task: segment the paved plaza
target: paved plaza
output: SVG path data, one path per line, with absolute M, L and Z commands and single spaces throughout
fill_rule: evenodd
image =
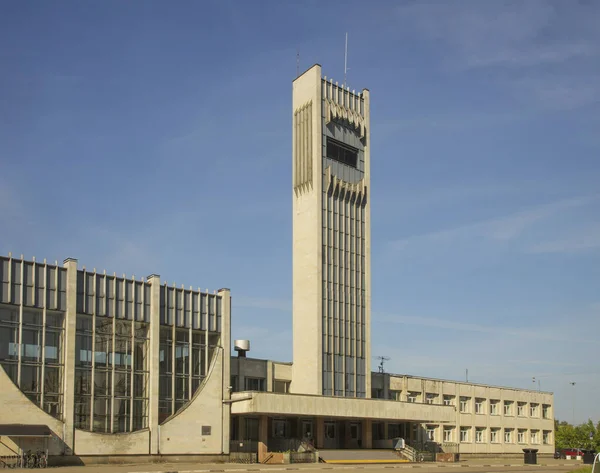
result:
M 402 470 L 418 469 L 419 473 L 435 472 L 459 469 L 468 473 L 523 472 L 541 471 L 546 472 L 568 472 L 581 466 L 581 462 L 549 459 L 541 459 L 537 465 L 525 465 L 517 459 L 471 459 L 455 463 L 408 463 L 404 464 L 332 465 L 324 463 L 312 464 L 279 465 L 214 463 L 210 464 L 200 463 L 152 463 L 119 465 L 111 464 L 84 466 L 58 467 L 52 468 L 52 473 L 103 473 L 109 471 L 113 473 L 208 473 L 272 472 L 307 470 L 307 471 L 356 470 L 360 473 L 392 473 L 389 469 Z

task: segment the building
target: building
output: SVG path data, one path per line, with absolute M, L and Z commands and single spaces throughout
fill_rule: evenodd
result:
M 138 279 L 86 270 L 70 257 L 61 265 L 0 256 L 0 403 L 5 406 L 0 417 L 0 456 L 16 455 L 21 450 L 46 448 L 55 461 L 119 455 L 196 455 L 204 459 L 227 458 L 231 446 L 246 440 L 255 441 L 259 460 L 269 451 L 288 450 L 309 437 L 319 449 L 356 448 L 390 448 L 398 436 L 415 445 L 436 442 L 441 450 L 459 445 L 461 454 L 500 455 L 520 454 L 523 448 L 538 448 L 542 455 L 554 452 L 552 393 L 371 372 L 370 327 L 370 100 L 368 89 L 357 94 L 323 77 L 317 64 L 293 81 L 293 364 L 247 358 L 243 349 L 236 358 L 231 356 L 231 296 L 228 288 L 212 292 L 166 284 L 157 274 Z
M 4 407 L 0 416 L 0 427 L 3 433 L 0 456 L 12 455 L 21 450 L 47 448 L 51 456 L 167 455 L 228 453 L 229 431 L 230 290 L 225 288 L 213 293 L 166 284 L 156 274 L 143 279 L 129 278 L 78 268 L 77 260 L 69 258 L 63 264 L 31 261 L 9 256 L 0 259 L 0 402 Z M 50 430 L 51 437 L 36 437 L 40 424 Z M 27 424 L 26 429 L 12 424 Z
M 369 400 L 340 399 L 290 394 L 289 389 L 292 376 L 291 364 L 265 360 L 238 357 L 231 360 L 232 385 L 243 386 L 245 391 L 263 391 L 235 393 L 231 396 L 236 401 L 232 406 L 232 438 L 259 440 L 260 421 L 264 422 L 268 445 L 276 450 L 279 445 L 287 446 L 293 439 L 312 437 L 317 447 L 323 449 L 350 448 L 391 448 L 394 438 L 402 437 L 410 444 L 433 442 L 443 445 L 458 445 L 461 455 L 521 455 L 523 448 L 538 448 L 541 454 L 551 455 L 554 451 L 553 394 L 545 392 L 375 372 L 371 373 L 372 392 Z

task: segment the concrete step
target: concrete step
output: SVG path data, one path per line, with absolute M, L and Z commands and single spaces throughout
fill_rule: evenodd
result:
M 350 463 L 404 463 L 408 462 L 394 451 L 389 449 L 383 450 L 374 449 L 370 450 L 369 449 L 351 450 L 341 449 L 339 450 L 319 450 L 319 457 L 326 463 Z

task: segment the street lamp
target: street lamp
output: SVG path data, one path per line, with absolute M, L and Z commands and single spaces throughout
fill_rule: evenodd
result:
M 572 410 L 573 422 L 573 426 L 575 426 L 575 388 L 576 382 L 570 382 L 570 386 L 571 384 L 573 387 L 573 403 Z

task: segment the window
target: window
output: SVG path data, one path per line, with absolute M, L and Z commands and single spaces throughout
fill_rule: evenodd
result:
M 245 380 L 245 390 L 248 391 L 265 391 L 265 379 L 263 378 L 256 378 L 246 377 Z
M 490 415 L 499 415 L 499 401 L 497 400 L 490 400 Z
M 460 442 L 470 442 L 470 427 L 461 427 L 460 430 Z
M 420 393 L 414 392 L 409 392 L 407 396 L 407 401 L 413 403 L 417 402 L 418 394 Z
M 504 431 L 504 442 L 507 443 L 513 443 L 513 440 L 512 435 L 513 429 L 511 428 L 505 428 Z
M 352 147 L 329 137 L 327 137 L 326 152 L 328 158 L 335 160 L 339 162 L 356 168 L 358 160 L 358 149 Z
M 444 395 L 443 398 L 443 404 L 447 406 L 450 406 L 455 405 L 455 396 L 451 395 Z
M 513 401 L 504 401 L 504 415 L 507 416 L 512 416 L 513 414 Z
M 436 398 L 437 398 L 437 394 L 431 393 L 426 393 L 426 396 L 425 403 L 430 404 L 435 404 Z
M 538 410 L 539 404 L 535 403 L 531 403 L 530 406 L 530 417 L 538 417 L 539 415 Z
M 273 433 L 273 438 L 287 438 L 288 428 L 288 422 L 283 419 L 273 419 L 272 427 Z
M 549 431 L 545 430 L 544 432 L 543 430 L 543 444 L 546 445 L 550 444 L 551 442 L 551 431 Z
M 392 400 L 398 401 L 401 399 L 400 394 L 401 396 L 401 391 L 397 390 L 389 390 L 388 393 L 389 399 Z
M 490 442 L 493 443 L 500 443 L 500 428 L 491 428 L 490 431 Z
M 525 417 L 525 411 L 526 403 L 524 402 L 518 402 L 517 405 L 517 416 L 523 417 L 524 415 Z
M 475 442 L 478 443 L 484 443 L 485 441 L 485 427 L 476 427 L 475 436 Z
M 484 414 L 484 407 L 485 399 L 481 398 L 476 398 L 475 401 L 475 413 L 478 414 Z
M 471 398 L 462 396 L 460 398 L 460 412 L 463 413 L 469 413 L 470 411 L 469 406 L 470 408 L 470 402 Z
M 531 430 L 530 435 L 531 433 L 531 443 L 534 444 L 538 444 L 539 442 L 539 431 L 537 430 Z
M 278 380 L 274 380 L 273 387 L 273 391 L 279 393 L 289 393 L 290 381 Z
M 372 388 L 371 393 L 371 398 L 376 399 L 384 399 L 384 390 L 380 388 Z
M 542 415 L 544 419 L 549 419 L 550 417 L 550 405 L 546 404 L 543 404 L 542 407 Z
M 452 442 L 453 440 L 453 435 L 454 427 L 446 426 L 444 426 L 443 435 L 443 441 L 446 442 Z
M 525 442 L 525 436 L 526 430 L 524 429 L 519 429 L 517 433 L 517 442 L 520 444 L 524 444 Z
M 435 441 L 435 435 L 436 427 L 438 426 L 432 425 L 427 425 L 426 429 L 426 433 L 428 441 L 433 442 Z

